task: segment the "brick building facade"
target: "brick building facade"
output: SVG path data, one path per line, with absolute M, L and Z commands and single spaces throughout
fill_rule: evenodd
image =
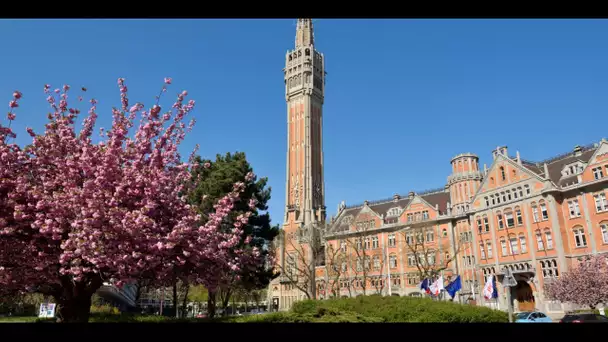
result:
M 590 146 L 576 147 L 571 152 L 543 161 L 536 162 L 523 159 L 520 154 L 510 155 L 506 146 L 495 148 L 491 167 L 481 169 L 478 156 L 467 152 L 451 159 L 451 169 L 446 185 L 436 190 L 395 196 L 385 200 L 369 201 L 353 206 L 339 205 L 337 214 L 325 223 L 322 143 L 322 111 L 324 76 L 324 57 L 313 49 L 312 20 L 298 19 L 296 49 L 287 53 L 285 74 L 288 109 L 288 141 L 286 211 L 282 234 L 276 249 L 281 272 L 299 272 L 300 278 L 281 276 L 270 284 L 269 301 L 278 302 L 280 310 L 288 309 L 293 302 L 307 297 L 300 289 L 307 278 L 305 265 L 297 265 L 299 260 L 311 258 L 313 248 L 301 237 L 305 231 L 316 230 L 321 237 L 324 260 L 315 261 L 316 298 L 366 294 L 399 295 L 422 295 L 419 288 L 421 274 L 443 275 L 446 284 L 456 274 L 461 276 L 463 288 L 456 299 L 462 302 L 474 299 L 480 305 L 493 305 L 506 310 L 506 296 L 502 287 L 498 286 L 499 300 L 486 301 L 481 293 L 487 275 L 495 275 L 498 282 L 502 281 L 504 267 L 512 270 L 518 283 L 511 291 L 515 310 L 537 309 L 550 313 L 564 311 L 564 305 L 546 300 L 542 286 L 569 269 L 586 255 L 608 252 L 608 142 L 604 139 Z

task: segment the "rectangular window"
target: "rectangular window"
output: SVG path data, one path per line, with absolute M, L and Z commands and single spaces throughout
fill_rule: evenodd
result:
M 486 259 L 486 255 L 483 242 L 481 243 L 480 244 L 480 255 L 481 259 Z
M 595 204 L 597 212 L 601 212 L 607 210 L 608 210 L 608 202 L 605 193 L 600 193 L 595 195 L 594 196 Z
M 377 256 L 376 255 L 373 259 L 373 263 L 374 267 L 375 270 L 379 270 L 380 268 L 380 258 Z
M 544 245 L 542 236 L 539 232 L 536 236 L 537 242 L 537 247 L 540 251 L 544 250 Z
M 513 255 L 518 254 L 519 254 L 519 249 L 518 242 L 516 238 L 512 238 L 511 237 L 510 242 L 511 251 Z
M 513 196 L 515 200 L 516 199 L 518 198 L 518 194 L 516 188 L 513 192 Z
M 527 250 L 526 240 L 524 236 L 519 236 L 519 240 L 521 248 L 521 252 L 526 254 Z
M 581 216 L 579 204 L 577 199 L 573 199 L 575 200 L 568 201 L 568 205 L 570 213 L 570 217 L 572 218 L 579 217 Z
M 484 223 L 485 231 L 488 232 L 490 231 L 489 224 L 489 222 L 488 217 L 484 217 Z
M 545 231 L 545 236 L 547 244 L 547 249 L 552 249 L 553 247 L 553 245 L 552 236 L 550 231 Z
M 508 212 L 510 213 L 505 213 L 505 216 L 507 227 L 513 227 L 515 224 L 514 218 L 512 213 Z
M 432 230 L 428 230 L 426 233 L 426 241 L 428 242 L 432 242 L 434 239 L 434 234 Z
M 340 244 L 340 248 L 342 252 L 346 252 L 346 249 L 347 245 L 346 241 L 341 241 Z
M 516 211 L 516 215 L 517 225 L 521 225 L 523 224 L 523 220 L 521 212 L 521 210 L 517 209 Z
M 379 248 L 379 241 L 377 236 L 373 236 L 375 237 L 372 237 L 372 248 L 377 249 L 375 248 Z
M 533 214 L 533 218 L 534 222 L 538 222 L 539 220 L 538 212 L 538 208 L 535 206 L 533 206 L 532 209 Z
M 498 229 L 504 229 L 504 224 L 502 215 L 498 214 L 497 216 L 498 224 Z
M 512 199 L 510 191 L 507 191 L 507 197 L 510 202 Z
M 413 214 L 409 213 L 408 215 L 407 213 L 407 222 L 411 222 L 413 219 Z
M 507 245 L 505 240 L 502 240 L 500 241 L 501 247 L 502 256 L 506 256 L 508 255 L 507 250 Z
M 488 197 L 483 198 L 485 199 L 486 206 L 490 206 L 490 203 Z
M 526 195 L 530 195 L 531 193 L 531 189 L 527 186 L 525 186 L 526 191 Z
M 492 258 L 493 257 L 492 244 L 489 242 L 486 243 L 487 249 L 487 256 L 488 258 Z
M 388 241 L 389 247 L 395 247 L 396 245 L 396 237 L 394 233 L 388 235 Z
M 428 210 L 427 212 L 426 210 L 422 212 L 422 219 L 425 220 L 429 218 Z
M 482 224 L 482 222 L 480 218 L 478 219 L 477 220 L 477 225 L 479 233 L 482 233 L 483 229 Z
M 603 178 L 603 172 L 602 167 L 597 167 L 593 169 L 592 169 L 594 177 L 597 180 Z

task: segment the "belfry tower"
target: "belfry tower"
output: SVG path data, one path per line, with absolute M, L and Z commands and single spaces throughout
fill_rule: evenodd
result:
M 314 48 L 314 35 L 312 19 L 298 19 L 296 33 L 295 48 L 286 53 L 284 76 L 287 107 L 287 130 L 288 134 L 286 168 L 286 207 L 284 221 L 286 231 L 312 223 L 321 221 L 325 221 L 326 215 L 323 167 L 322 128 L 325 77 L 324 56 Z

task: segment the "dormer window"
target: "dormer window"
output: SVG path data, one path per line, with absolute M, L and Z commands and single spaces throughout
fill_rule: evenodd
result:
M 398 207 L 393 208 L 389 209 L 387 213 L 387 217 L 398 216 L 400 215 L 401 211 L 402 210 Z
M 575 175 L 580 173 L 583 172 L 584 168 L 584 164 L 581 162 L 578 162 L 564 166 L 563 170 L 562 171 L 562 176 L 566 177 L 569 176 Z

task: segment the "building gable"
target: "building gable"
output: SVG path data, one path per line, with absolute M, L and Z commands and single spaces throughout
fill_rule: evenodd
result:
M 501 188 L 505 188 L 512 184 L 531 179 L 535 180 L 533 187 L 540 190 L 544 185 L 544 181 L 542 177 L 534 172 L 501 154 L 498 154 L 490 167 L 479 188 L 471 200 L 473 209 L 479 208 L 481 206 L 480 199 L 482 194 Z M 505 181 L 502 180 L 502 172 L 501 168 L 504 168 L 505 176 Z
M 608 177 L 608 142 L 601 140 L 600 144 L 591 157 L 587 165 L 581 175 L 584 182 L 591 181 L 595 181 L 594 170 L 599 167 L 602 168 L 603 177 Z

